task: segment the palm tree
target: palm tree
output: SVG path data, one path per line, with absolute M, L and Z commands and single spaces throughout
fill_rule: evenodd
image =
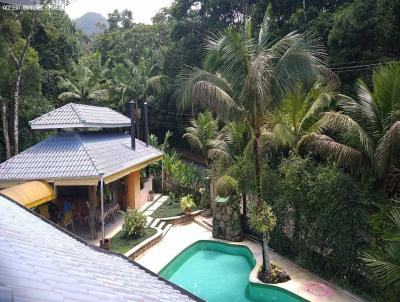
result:
M 250 36 L 251 23 L 247 22 L 244 32 L 238 32 L 232 28 L 227 30 L 224 34 L 218 34 L 209 38 L 206 49 L 207 53 L 204 65 L 206 69 L 191 68 L 182 74 L 178 97 L 181 107 L 186 108 L 193 104 L 201 104 L 210 108 L 226 121 L 245 120 L 252 134 L 257 188 L 256 187 L 257 196 L 261 196 L 261 187 L 259 177 L 259 143 L 261 135 L 261 129 L 265 122 L 265 117 L 279 100 L 284 90 L 301 80 L 310 85 L 321 68 L 325 54 L 316 38 L 302 35 L 294 32 L 287 35 L 275 43 L 269 41 L 268 28 L 270 19 L 267 12 L 257 40 Z
M 261 130 L 265 123 L 265 118 L 275 105 L 280 102 L 283 91 L 300 81 L 307 87 L 312 85 L 316 76 L 323 67 L 323 62 L 326 55 L 318 39 L 293 32 L 276 41 L 271 39 L 268 31 L 271 18 L 269 16 L 270 9 L 267 9 L 257 40 L 252 37 L 252 25 L 250 21 L 246 22 L 244 30 L 239 32 L 232 28 L 229 29 L 222 34 L 218 33 L 208 39 L 206 47 L 206 55 L 203 69 L 193 67 L 182 73 L 177 97 L 182 108 L 199 105 L 210 108 L 226 121 L 245 120 L 250 130 L 252 139 L 255 174 L 257 208 L 261 209 L 263 203 L 262 198 L 260 172 L 260 146 Z M 267 268 L 271 265 L 263 265 L 263 268 Z
M 281 105 L 269 115 L 265 126 L 266 130 L 266 139 L 274 149 L 282 150 L 286 150 L 298 147 L 298 144 L 304 136 L 314 133 L 319 133 L 320 129 L 320 120 L 323 113 L 330 111 L 334 108 L 334 100 L 335 92 L 330 84 L 325 84 L 320 81 L 316 81 L 312 87 L 307 91 L 300 82 L 294 88 L 285 95 Z
M 362 259 L 371 273 L 381 285 L 390 287 L 400 293 L 400 209 L 393 209 L 388 216 L 391 224 L 394 228 L 395 231 L 391 234 L 385 237 L 385 243 L 378 247 L 370 249 L 362 254 Z
M 248 125 L 243 121 L 237 121 L 229 123 L 221 129 L 221 132 L 224 138 L 224 139 L 230 150 L 230 156 L 234 159 L 242 154 L 249 149 L 250 134 L 249 132 Z
M 307 137 L 303 141 L 308 140 L 308 147 L 318 154 L 324 157 L 331 157 L 336 160 L 343 166 L 353 171 L 365 171 L 366 168 L 373 171 L 377 176 L 385 180 L 389 191 L 393 192 L 400 177 L 400 120 L 400 64 L 390 64 L 379 68 L 373 73 L 372 82 L 373 88 L 372 92 L 362 80 L 358 80 L 356 87 L 357 99 L 342 95 L 336 97 L 340 111 L 325 113 L 320 124 L 321 129 L 327 133 L 332 133 L 336 138 L 337 142 L 323 136 Z M 324 139 L 327 143 L 323 144 Z
M 147 98 L 151 92 L 158 94 L 169 88 L 169 81 L 167 77 L 163 75 L 150 76 L 150 70 L 143 59 L 136 65 L 129 60 L 124 60 L 123 64 L 119 64 L 114 67 L 112 71 L 113 85 L 114 90 L 121 95 L 120 106 L 124 107 L 125 104 L 131 100 L 143 100 Z
M 224 158 L 228 157 L 228 152 L 224 140 L 221 139 L 219 132 L 218 125 L 218 121 L 214 119 L 211 112 L 207 111 L 201 113 L 195 118 L 190 121 L 191 126 L 185 129 L 186 132 L 183 136 L 189 143 L 191 147 L 195 150 L 200 152 L 206 159 L 206 163 L 208 168 L 210 161 L 218 158 Z
M 59 88 L 65 90 L 57 97 L 63 101 L 77 101 L 84 104 L 96 104 L 109 101 L 110 99 L 110 92 L 109 88 L 110 86 L 108 81 L 100 80 L 97 74 L 93 73 L 88 67 L 80 64 L 73 64 L 74 77 L 74 81 L 66 78 L 61 78 L 59 82 Z

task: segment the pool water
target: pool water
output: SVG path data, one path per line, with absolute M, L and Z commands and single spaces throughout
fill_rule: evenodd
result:
M 269 285 L 256 284 L 249 282 L 249 276 L 256 263 L 252 252 L 245 246 L 232 245 L 214 241 L 198 241 L 190 246 L 178 255 L 159 272 L 161 276 L 189 291 L 199 297 L 209 302 L 240 302 L 244 301 L 263 302 L 289 302 L 308 301 L 284 289 Z

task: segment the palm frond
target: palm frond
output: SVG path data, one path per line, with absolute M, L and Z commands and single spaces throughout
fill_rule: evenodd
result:
M 66 90 L 73 93 L 78 94 L 80 93 L 79 89 L 68 79 L 62 78 L 61 77 L 58 83 L 58 88 L 63 89 L 61 90 Z
M 303 82 L 306 88 L 311 87 L 317 78 L 320 66 L 325 64 L 326 57 L 327 57 L 324 46 L 316 36 L 310 35 L 303 35 L 293 32 L 284 37 L 271 47 L 272 54 L 276 57 L 277 61 L 275 68 L 276 80 L 280 90 L 285 91 L 291 88 L 296 82 Z
M 374 89 L 374 98 L 377 105 L 380 110 L 380 112 L 383 117 L 387 115 L 396 108 L 399 108 L 400 104 L 400 63 L 394 63 L 392 64 L 386 65 L 378 68 L 373 74 L 372 80 Z
M 205 105 L 205 107 L 217 106 L 219 105 L 214 103 L 226 104 L 229 107 L 239 109 L 232 98 L 233 91 L 229 83 L 224 79 L 216 75 L 195 67 L 193 68 L 188 68 L 182 72 L 178 78 L 178 89 L 176 90 L 175 97 L 176 98 L 178 107 L 182 109 L 187 109 L 195 104 L 200 105 Z
M 290 148 L 294 146 L 296 142 L 296 136 L 286 125 L 282 124 L 278 124 L 273 128 L 272 135 L 272 141 L 276 149 L 285 149 Z
M 259 50 L 260 50 L 266 46 L 269 40 L 269 30 L 271 23 L 272 18 L 271 17 L 272 13 L 272 9 L 270 4 L 269 4 L 265 12 L 263 19 L 263 21 L 260 26 L 260 29 L 258 37 L 258 44 Z
M 156 76 L 151 77 L 147 80 L 148 86 L 147 90 L 153 90 L 156 94 L 160 94 L 169 89 L 169 79 L 167 76 L 163 75 L 158 75 Z
M 80 100 L 81 98 L 80 94 L 79 94 L 72 92 L 62 92 L 58 97 L 60 100 L 65 101 L 73 101 Z
M 92 91 L 88 96 L 88 99 L 97 102 L 109 101 L 110 99 L 110 90 L 108 89 L 100 89 Z
M 202 108 L 206 108 L 218 113 L 221 118 L 226 121 L 234 120 L 241 116 L 241 112 L 242 110 L 230 96 L 222 89 L 218 86 L 212 83 L 205 81 L 198 81 L 194 86 L 192 92 L 192 98 L 194 105 L 198 105 Z
M 366 131 L 356 122 L 351 118 L 339 112 L 327 112 L 323 114 L 321 119 L 316 123 L 316 127 L 322 129 L 321 132 L 332 130 L 336 131 L 344 140 L 346 144 L 350 146 L 359 147 L 368 159 L 372 160 L 374 155 L 375 145 L 373 141 Z
M 381 285 L 386 286 L 400 287 L 400 242 L 386 242 L 382 247 L 378 247 L 374 249 L 367 251 L 363 253 L 361 258 L 365 263 L 367 267 L 374 277 L 379 281 Z
M 361 171 L 365 166 L 363 162 L 364 158 L 363 154 L 357 150 L 346 145 L 335 141 L 328 136 L 320 134 L 312 133 L 303 136 L 297 144 L 296 148 L 297 152 L 301 154 L 311 152 L 315 155 L 323 159 L 331 159 L 335 161 L 339 166 L 349 169 L 353 171 Z
M 248 39 L 246 35 L 242 35 L 233 28 L 230 28 L 224 32 L 209 38 L 208 45 L 206 48 L 207 51 L 218 51 L 221 63 L 218 70 L 223 76 L 237 91 L 236 92 L 240 91 L 250 66 L 253 57 L 255 56 L 257 47 L 253 39 Z
M 400 121 L 396 121 L 391 127 L 383 136 L 378 143 L 375 154 L 376 160 L 376 168 L 379 176 L 386 176 L 389 172 L 391 164 L 396 160 L 398 160 L 400 155 Z

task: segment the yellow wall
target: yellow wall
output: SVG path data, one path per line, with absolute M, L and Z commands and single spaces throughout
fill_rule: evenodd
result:
M 126 186 L 126 196 L 127 208 L 135 208 L 139 207 L 140 189 L 140 171 L 135 171 L 125 176 L 127 177 Z

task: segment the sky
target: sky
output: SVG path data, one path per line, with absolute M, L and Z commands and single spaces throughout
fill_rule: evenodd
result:
M 71 19 L 76 19 L 88 12 L 96 12 L 101 14 L 107 18 L 107 14 L 117 9 L 120 11 L 127 9 L 131 10 L 133 14 L 134 23 L 144 23 L 151 24 L 151 19 L 161 8 L 170 6 L 173 0 L 71 0 L 71 3 L 66 7 L 66 11 Z

